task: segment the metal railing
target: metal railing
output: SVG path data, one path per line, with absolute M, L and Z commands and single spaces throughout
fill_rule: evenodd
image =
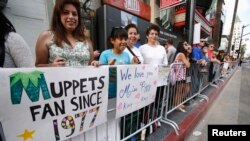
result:
M 237 62 L 228 62 L 228 67 L 224 70 L 225 63 L 212 65 L 214 65 L 213 73 L 209 73 L 209 70 L 211 70 L 211 64 L 207 64 L 206 66 L 201 66 L 197 64 L 192 64 L 190 68 L 186 68 L 184 64 L 176 63 L 170 65 L 170 71 L 173 69 L 181 69 L 186 71 L 186 74 L 180 77 L 186 76 L 182 78 L 175 77 L 176 81 L 175 84 L 172 83 L 169 75 L 169 80 L 167 85 L 157 87 L 156 97 L 154 102 L 138 110 L 128 114 L 118 119 L 115 118 L 116 104 L 116 98 L 109 99 L 108 104 L 108 120 L 106 123 L 99 126 L 76 137 L 70 139 L 67 141 L 86 141 L 90 140 L 97 141 L 112 141 L 139 140 L 143 140 L 150 134 L 157 130 L 161 123 L 165 123 L 171 125 L 174 129 L 178 136 L 180 128 L 179 130 L 178 124 L 168 118 L 168 115 L 177 109 L 183 104 L 185 104 L 190 100 L 197 96 L 202 98 L 208 101 L 208 97 L 202 94 L 202 91 L 215 82 L 221 80 L 225 79 L 232 74 L 237 67 Z M 215 76 L 209 82 L 209 76 L 211 74 Z M 227 74 L 227 77 L 224 75 Z

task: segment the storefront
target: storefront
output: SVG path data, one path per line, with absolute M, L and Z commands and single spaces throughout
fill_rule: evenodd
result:
M 210 36 L 212 36 L 212 26 L 201 14 L 198 10 L 195 10 L 195 14 L 194 21 L 195 24 L 200 24 L 200 28 L 198 25 L 197 28 L 201 30 L 199 31 L 194 33 L 194 36 L 196 36 L 195 34 L 201 34 L 197 37 L 200 38 L 206 38 Z M 185 20 L 186 18 L 186 9 L 185 5 L 181 5 L 183 6 L 178 6 L 175 11 L 175 17 L 174 28 L 177 30 L 184 30 L 186 22 Z M 194 37 L 194 42 L 192 43 L 196 44 L 198 42 L 195 42 L 196 39 Z M 193 29 L 196 30 L 198 29 Z
M 198 0 L 190 2 L 190 0 L 186 0 L 178 1 L 172 0 L 166 1 L 162 0 L 161 6 L 161 11 L 160 16 L 161 26 L 168 30 L 173 32 L 177 34 L 178 38 L 177 42 L 184 40 L 187 40 L 188 36 L 192 36 L 191 40 L 193 44 L 197 44 L 198 43 L 200 38 L 204 38 L 211 37 L 213 32 L 212 23 L 205 18 L 206 13 L 210 6 L 212 1 L 211 0 L 199 1 Z M 193 18 L 192 15 L 192 10 L 189 10 L 193 7 L 192 6 L 194 7 Z
M 97 20 L 98 50 L 102 51 L 108 48 L 107 43 L 107 39 L 112 29 L 112 27 L 119 26 L 125 27 L 128 23 L 133 23 L 137 25 L 139 30 L 140 36 L 140 43 L 144 45 L 146 38 L 145 32 L 147 28 L 151 23 L 150 24 L 151 14 L 151 7 L 146 3 L 141 1 L 135 0 L 122 0 L 118 1 L 112 0 L 105 0 L 103 1 L 104 5 L 97 9 Z M 159 41 L 160 43 L 164 43 L 167 38 L 171 38 L 176 39 L 177 37 L 174 33 L 161 28 L 160 30 Z

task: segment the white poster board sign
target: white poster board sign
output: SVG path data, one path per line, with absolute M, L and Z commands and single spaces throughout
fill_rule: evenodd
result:
M 1 78 L 0 85 L 0 121 L 2 124 L 5 137 L 7 141 L 26 141 L 30 140 L 41 141 L 50 141 L 65 140 L 74 137 L 107 121 L 108 86 L 109 84 L 109 80 L 108 67 L 102 67 L 96 68 L 92 67 L 76 68 L 66 68 L 68 67 L 56 68 L 42 68 L 10 69 L 0 69 L 0 74 Z
M 163 86 L 168 85 L 168 76 L 170 71 L 170 67 L 162 65 L 159 65 L 158 78 L 158 84 L 157 82 L 158 86 Z
M 201 31 L 201 23 L 196 23 L 194 26 L 193 40 L 193 44 L 199 44 L 200 43 Z
M 156 93 L 158 77 L 158 65 L 124 65 L 125 66 L 121 65 L 117 66 L 117 83 L 117 91 L 116 118 L 118 118 L 137 110 L 148 105 L 153 102 L 154 102 Z

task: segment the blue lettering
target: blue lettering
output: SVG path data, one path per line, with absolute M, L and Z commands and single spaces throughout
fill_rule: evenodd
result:
M 126 73 L 123 74 L 122 70 L 120 71 L 121 75 L 121 79 L 124 80 L 131 79 L 131 74 L 129 74 L 129 68 L 127 68 Z
M 144 77 L 144 73 L 142 72 L 137 72 L 137 67 L 135 70 L 135 76 L 134 74 L 135 78 L 140 78 Z
M 133 85 L 132 88 L 130 84 L 129 84 L 125 86 L 125 89 L 121 89 L 119 94 L 120 98 L 123 98 L 126 94 L 127 99 L 128 98 L 130 97 L 132 93 L 137 91 L 137 87 L 136 89 Z

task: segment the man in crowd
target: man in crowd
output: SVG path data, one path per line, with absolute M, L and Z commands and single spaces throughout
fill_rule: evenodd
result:
M 206 61 L 203 56 L 204 56 L 204 54 L 202 50 L 202 49 L 205 45 L 206 39 L 202 38 L 200 39 L 200 43 L 196 46 L 193 47 L 192 52 L 192 59 L 196 62 L 203 65 L 207 62 Z
M 173 45 L 173 40 L 171 39 L 169 39 L 166 41 L 165 48 L 167 52 L 168 62 L 168 63 L 170 66 L 172 62 L 173 63 L 175 59 L 176 49 Z
M 222 63 L 216 58 L 216 56 L 214 54 L 214 43 L 210 43 L 208 47 L 208 51 L 206 52 L 208 52 L 208 56 L 210 60 L 211 64 L 210 63 L 209 74 L 209 82 L 212 82 L 213 78 L 214 78 L 215 74 L 213 70 L 214 66 L 215 63 L 220 64 Z

